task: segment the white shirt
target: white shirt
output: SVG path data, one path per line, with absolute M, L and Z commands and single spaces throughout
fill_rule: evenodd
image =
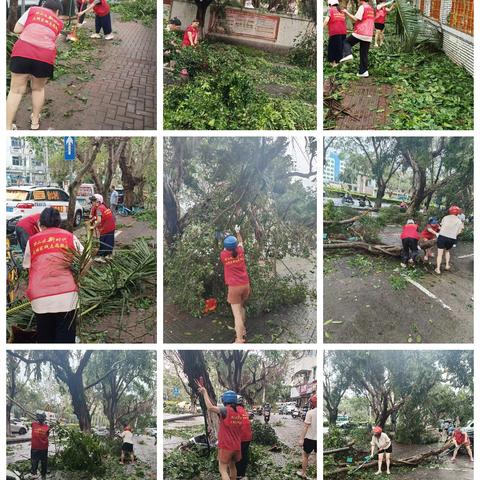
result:
M 383 450 L 387 449 L 391 445 L 391 441 L 387 435 L 383 432 L 382 432 L 379 438 L 374 435 L 372 437 L 371 446 L 376 446 L 378 450 Z
M 62 294 L 43 297 L 31 301 L 31 306 L 34 313 L 41 314 L 48 313 L 69 312 L 78 308 L 79 297 L 78 296 L 78 292 L 70 292 Z M 31 267 L 31 255 L 29 245 L 29 243 L 27 243 L 23 261 L 23 266 L 26 270 Z M 84 249 L 82 245 L 76 236 L 73 236 L 73 240 L 75 247 L 78 252 L 82 253 Z
M 308 425 L 308 428 L 306 433 L 305 438 L 312 440 L 317 440 L 317 408 L 315 408 L 308 411 L 307 411 L 304 423 Z
M 445 237 L 452 239 L 456 239 L 458 235 L 462 230 L 464 226 L 461 220 L 455 215 L 447 215 L 442 219 L 441 224 L 441 228 L 439 234 Z
M 128 443 L 133 445 L 133 434 L 132 432 L 128 430 L 124 430 L 120 435 L 123 439 L 124 444 L 125 443 Z

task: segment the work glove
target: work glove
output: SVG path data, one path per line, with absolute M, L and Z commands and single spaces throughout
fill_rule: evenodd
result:
M 240 227 L 239 225 L 235 225 L 235 232 L 238 233 L 240 232 Z

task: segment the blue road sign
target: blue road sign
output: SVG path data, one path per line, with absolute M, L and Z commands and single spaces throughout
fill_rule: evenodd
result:
M 173 387 L 173 394 L 176 398 L 177 397 L 180 395 L 180 389 L 177 387 Z
M 71 161 L 75 160 L 76 156 L 76 141 L 75 137 L 69 136 L 68 137 L 64 137 L 64 159 L 67 161 Z

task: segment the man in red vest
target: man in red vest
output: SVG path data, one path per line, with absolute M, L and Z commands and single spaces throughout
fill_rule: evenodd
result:
M 209 412 L 213 412 L 219 415 L 218 448 L 218 452 L 219 472 L 221 476 L 221 480 L 235 480 L 237 477 L 236 463 L 240 461 L 242 457 L 241 452 L 241 436 L 242 432 L 243 418 L 237 406 L 237 394 L 230 390 L 223 393 L 222 398 L 223 406 L 219 407 L 213 404 L 210 399 L 205 387 L 197 380 L 198 391 L 203 397 L 207 408 Z
M 42 412 L 36 415 L 38 421 L 32 422 L 31 447 L 31 472 L 36 478 L 39 462 L 41 465 L 41 476 L 42 480 L 45 480 L 47 475 L 49 438 L 50 431 L 49 427 L 46 423 L 46 414 Z
M 23 253 L 25 253 L 26 246 L 30 237 L 40 231 L 39 224 L 40 214 L 32 214 L 34 215 L 29 215 L 21 219 L 16 223 L 15 232 L 18 242 L 21 248 Z
M 89 198 L 93 206 L 92 207 L 90 215 L 92 228 L 98 232 L 100 245 L 98 255 L 103 261 L 103 257 L 111 256 L 114 248 L 116 223 L 115 217 L 110 209 L 104 204 L 102 195 L 96 194 Z
M 249 445 L 253 438 L 253 434 L 251 424 L 248 413 L 244 406 L 244 401 L 242 396 L 238 395 L 237 398 L 237 411 L 241 413 L 242 417 L 241 444 L 241 453 L 242 457 L 240 461 L 236 463 L 237 473 L 237 478 L 240 479 L 244 478 L 246 475 L 246 471 L 248 466 L 249 454 Z
M 374 19 L 375 15 L 373 7 L 370 5 L 368 0 L 360 0 L 360 5 L 357 13 L 353 15 L 345 9 L 343 11 L 354 23 L 354 30 L 352 34 L 345 39 L 344 46 L 344 57 L 339 61 L 342 62 L 348 61 L 353 59 L 352 51 L 352 47 L 360 43 L 360 57 L 359 72 L 356 76 L 363 77 L 368 77 L 368 55 L 374 32 Z
M 95 14 L 95 33 L 90 36 L 90 38 L 101 39 L 100 31 L 103 30 L 105 40 L 111 40 L 115 37 L 112 32 L 112 25 L 111 20 L 110 7 L 107 0 L 87 0 L 90 4 L 86 9 L 78 13 L 78 18 L 83 17 L 84 18 L 86 14 L 93 10 Z

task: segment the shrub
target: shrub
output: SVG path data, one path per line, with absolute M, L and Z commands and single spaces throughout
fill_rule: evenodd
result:
M 327 434 L 324 435 L 324 449 L 331 449 L 340 448 L 345 446 L 347 442 L 345 431 L 340 429 L 335 426 L 329 426 L 329 430 Z
M 147 26 L 151 26 L 156 18 L 157 12 L 156 0 L 124 0 L 121 2 L 117 3 L 112 6 L 113 10 L 119 13 L 122 21 L 139 21 Z
M 317 68 L 317 38 L 315 30 L 309 30 L 299 35 L 295 38 L 293 47 L 289 55 L 290 62 L 301 67 Z
M 255 419 L 252 423 L 253 441 L 254 443 L 267 446 L 271 446 L 277 444 L 279 440 L 275 431 L 270 425 L 266 423 L 262 423 Z

